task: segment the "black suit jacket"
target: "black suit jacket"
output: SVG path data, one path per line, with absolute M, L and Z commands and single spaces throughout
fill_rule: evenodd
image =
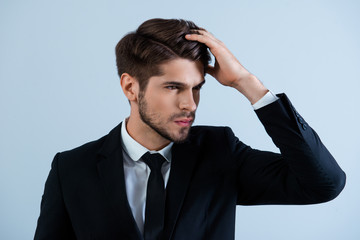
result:
M 280 95 L 279 100 L 256 111 L 267 132 L 281 152 L 280 154 L 252 149 L 237 139 L 230 128 L 197 126 L 191 129 L 188 141 L 181 144 L 174 144 L 172 151 L 173 155 L 169 179 L 166 192 L 166 213 L 163 239 L 186 240 L 192 239 L 225 240 L 234 238 L 235 215 L 236 205 L 275 204 L 312 204 L 328 201 L 336 197 L 344 187 L 346 176 L 315 133 L 293 107 L 285 95 Z M 133 217 L 127 200 L 124 177 L 120 129 L 120 125 L 112 130 L 109 134 L 98 140 L 69 151 L 58 153 L 55 157 L 46 183 L 41 205 L 41 211 L 34 239 L 143 239 Z

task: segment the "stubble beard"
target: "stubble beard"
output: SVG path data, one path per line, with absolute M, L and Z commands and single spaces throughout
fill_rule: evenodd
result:
M 145 124 L 146 124 L 157 133 L 164 138 L 172 142 L 178 143 L 182 143 L 186 141 L 189 135 L 190 129 L 190 127 L 182 127 L 179 132 L 179 137 L 175 136 L 168 131 L 169 130 L 165 128 L 166 123 L 164 122 L 159 121 L 160 119 L 160 114 L 153 113 L 149 112 L 148 106 L 147 102 L 144 97 L 144 93 L 140 93 L 139 96 L 139 113 L 140 117 Z M 194 119 L 195 119 L 195 112 L 182 112 L 184 113 L 174 114 L 166 121 L 172 123 L 175 119 L 183 117 L 190 117 Z

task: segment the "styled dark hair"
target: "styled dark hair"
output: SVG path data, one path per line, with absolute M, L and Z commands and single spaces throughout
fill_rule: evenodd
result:
M 204 71 L 210 61 L 210 55 L 206 45 L 195 41 L 190 41 L 185 39 L 185 35 L 200 29 L 193 22 L 181 19 L 163 19 L 158 18 L 148 20 L 141 24 L 136 31 L 129 33 L 122 38 L 116 46 L 116 62 L 119 76 L 126 72 L 138 80 L 140 86 L 140 90 L 145 90 L 149 78 L 153 76 L 157 76 L 162 74 L 160 70 L 159 65 L 178 58 L 183 58 L 195 61 L 199 61 L 204 65 Z

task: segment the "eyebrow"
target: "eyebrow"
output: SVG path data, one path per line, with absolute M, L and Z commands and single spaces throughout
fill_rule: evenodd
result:
M 163 85 L 172 85 L 180 87 L 184 87 L 188 85 L 181 82 L 173 81 L 169 81 L 162 84 Z M 202 79 L 204 80 L 195 86 L 194 87 L 194 88 L 199 87 L 200 87 L 205 84 L 205 79 Z

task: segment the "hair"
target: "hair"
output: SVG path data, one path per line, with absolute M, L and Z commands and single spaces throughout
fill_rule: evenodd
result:
M 145 91 L 149 78 L 153 76 L 158 76 L 162 74 L 159 65 L 178 58 L 182 58 L 194 61 L 200 61 L 204 67 L 204 75 L 211 58 L 207 46 L 202 43 L 185 39 L 186 34 L 195 32 L 201 29 L 192 22 L 181 19 L 166 19 L 154 18 L 146 21 L 140 25 L 136 31 L 128 33 L 118 43 L 115 48 L 117 69 L 120 77 L 124 72 L 136 78 L 139 83 L 140 90 Z

